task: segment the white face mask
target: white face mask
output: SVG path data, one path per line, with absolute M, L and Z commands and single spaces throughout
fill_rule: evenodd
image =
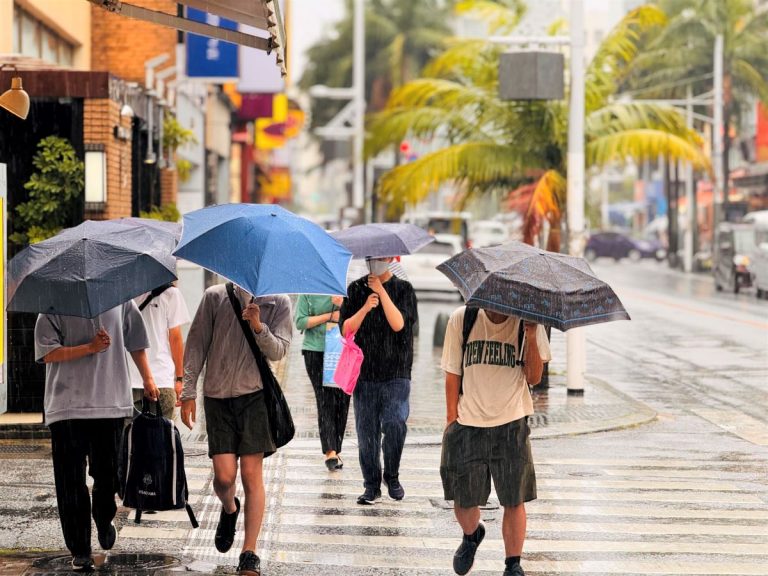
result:
M 370 273 L 376 276 L 380 276 L 384 274 L 388 271 L 389 267 L 389 262 L 380 260 L 367 260 L 367 265 Z

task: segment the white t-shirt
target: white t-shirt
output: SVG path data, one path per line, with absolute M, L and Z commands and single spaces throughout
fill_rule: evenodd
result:
M 175 381 L 175 367 L 171 353 L 169 338 L 169 330 L 190 322 L 190 316 L 180 290 L 175 287 L 170 287 L 161 294 L 151 300 L 141 313 L 145 323 L 151 347 L 147 350 L 148 360 L 155 383 L 158 388 L 173 388 Z M 134 363 L 129 363 L 131 382 L 132 388 L 143 389 L 143 382 L 140 374 Z M 135 298 L 134 302 L 140 307 L 149 294 L 147 293 Z
M 515 361 L 520 355 L 518 349 L 518 334 L 520 318 L 511 316 L 499 324 L 493 323 L 481 308 L 469 335 L 465 358 L 462 358 L 462 337 L 465 306 L 452 312 L 446 331 L 441 367 L 446 372 L 463 376 L 463 394 L 459 396 L 458 413 L 458 422 L 463 425 L 479 427 L 491 427 L 503 425 L 533 413 L 533 403 L 522 367 L 516 365 Z M 544 326 L 539 325 L 537 331 L 537 343 L 541 359 L 544 363 L 551 361 L 551 353 Z

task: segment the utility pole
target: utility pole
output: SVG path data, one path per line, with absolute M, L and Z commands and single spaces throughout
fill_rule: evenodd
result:
M 364 212 L 365 199 L 364 180 L 364 168 L 363 152 L 365 133 L 365 44 L 365 0 L 355 0 L 354 9 L 353 50 L 354 132 L 353 144 L 354 148 L 353 161 L 353 206 L 359 210 L 364 223 L 366 219 Z
M 576 256 L 583 256 L 585 241 L 584 194 L 585 159 L 584 146 L 585 96 L 584 41 L 584 0 L 571 0 L 570 29 L 571 60 L 570 65 L 571 77 L 567 164 L 568 173 L 567 184 L 567 211 L 569 242 L 569 254 Z M 582 328 L 574 328 L 566 332 L 567 356 L 567 392 L 571 395 L 582 395 L 584 391 L 584 375 L 586 367 L 585 335 Z
M 723 93 L 724 89 L 723 84 L 723 35 L 718 35 L 715 42 L 714 57 L 714 80 L 713 141 L 712 159 L 715 175 L 715 187 L 713 191 L 713 217 L 712 238 L 713 244 L 717 231 L 717 226 L 724 215 L 720 215 L 721 203 L 724 207 L 728 192 L 727 187 L 727 175 L 723 173 L 723 112 L 724 102 Z
M 687 223 L 684 238 L 684 270 L 688 273 L 692 272 L 693 268 L 694 242 L 694 230 L 697 225 L 696 203 L 694 197 L 694 174 L 692 162 L 686 162 L 685 188 L 687 212 Z M 686 125 L 688 129 L 693 129 L 693 106 L 692 101 L 693 97 L 691 85 L 688 85 L 686 91 Z

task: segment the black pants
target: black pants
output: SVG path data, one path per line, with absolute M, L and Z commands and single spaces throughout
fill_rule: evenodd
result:
M 50 424 L 53 466 L 59 516 L 66 545 L 73 555 L 89 555 L 91 551 L 91 514 L 97 527 L 107 527 L 114 518 L 117 510 L 115 499 L 118 485 L 117 473 L 120 441 L 125 419 L 65 420 Z M 86 482 L 86 459 L 88 463 L 88 473 L 93 478 L 92 505 Z
M 339 388 L 323 386 L 323 352 L 302 350 L 306 369 L 314 390 L 317 406 L 319 432 L 323 454 L 332 451 L 341 452 L 347 421 L 350 401 L 350 397 Z

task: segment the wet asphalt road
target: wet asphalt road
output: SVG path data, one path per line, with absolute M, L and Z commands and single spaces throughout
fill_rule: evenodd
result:
M 641 426 L 586 435 L 535 439 L 533 445 L 539 483 L 539 499 L 529 505 L 528 537 L 523 561 L 528 575 L 768 575 L 768 301 L 758 302 L 750 291 L 737 295 L 716 293 L 710 278 L 670 272 L 664 264 L 599 261 L 593 268 L 614 287 L 634 319 L 587 328 L 587 372 L 645 404 L 659 417 Z M 359 508 L 353 500 L 361 490 L 353 437 L 347 441 L 345 470 L 338 473 L 326 473 L 311 430 L 267 463 L 268 505 L 261 542 L 265 575 L 390 575 L 451 574 L 450 559 L 461 535 L 441 498 L 438 445 L 407 445 L 402 478 L 407 494 L 403 503 L 386 500 L 371 508 Z M 218 505 L 212 495 L 207 460 L 192 437 L 187 447 L 190 484 L 202 529 L 190 532 L 183 516 L 165 513 L 137 528 L 122 513 L 120 550 L 160 551 L 196 562 L 191 566 L 203 573 L 233 573 L 237 546 L 224 558 L 212 549 Z M 0 482 L 0 547 L 61 548 L 48 460 L 3 459 L 5 475 Z M 443 418 L 442 376 L 437 369 L 439 351 L 431 348 L 435 315 L 452 311 L 459 301 L 420 300 L 421 329 L 414 369 L 413 437 L 440 429 Z M 492 500 L 483 515 L 489 528 L 473 573 L 483 576 L 504 572 L 499 513 Z M 289 395 L 300 419 L 312 426 L 312 398 L 303 374 L 298 338 L 287 367 Z M 565 337 L 554 331 L 552 372 L 561 375 L 565 372 Z

